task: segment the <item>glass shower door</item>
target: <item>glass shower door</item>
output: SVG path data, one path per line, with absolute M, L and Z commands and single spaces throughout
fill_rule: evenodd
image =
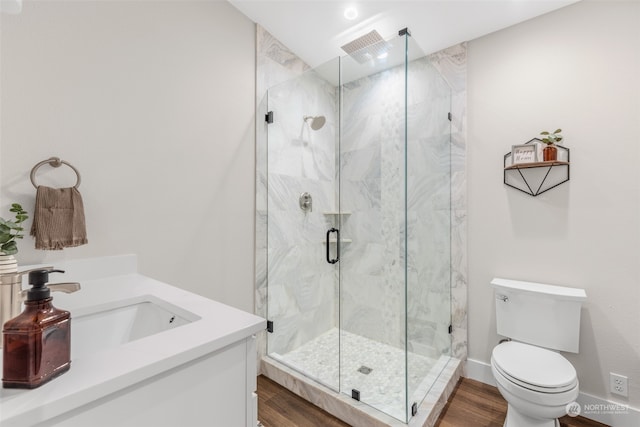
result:
M 373 47 L 376 56 L 360 53 L 342 58 L 342 119 L 340 157 L 340 209 L 351 213 L 343 223 L 343 235 L 351 241 L 341 260 L 341 391 L 404 422 L 407 421 L 406 356 L 405 248 L 406 242 L 405 197 L 405 120 L 406 116 L 405 91 L 406 36 L 402 35 Z
M 336 257 L 336 244 L 326 242 L 337 233 L 327 231 L 338 226 L 332 213 L 337 211 L 335 151 L 337 140 L 337 92 L 336 88 L 337 60 L 269 89 L 267 99 L 271 123 L 267 124 L 267 278 L 267 318 L 273 322 L 273 331 L 267 335 L 267 353 L 275 359 L 311 378 L 337 391 L 339 386 L 338 306 L 338 263 L 327 263 L 327 257 Z
M 451 107 L 451 88 L 426 56 L 409 61 L 407 65 L 407 113 L 406 169 L 407 189 L 406 193 L 407 235 L 406 267 L 407 317 L 406 341 L 407 353 L 407 394 L 409 413 L 413 404 L 419 405 L 449 361 L 451 354 L 451 336 L 449 330 L 451 323 L 451 125 L 449 118 Z M 414 39 L 408 38 L 408 52 L 420 52 Z
M 446 364 L 450 353 L 450 184 L 450 123 L 448 117 L 451 101 L 450 88 L 411 37 L 404 33 L 375 47 L 376 57 L 365 53 L 342 58 L 341 67 L 340 206 L 343 213 L 342 235 L 349 240 L 340 262 L 340 337 L 341 391 L 403 422 L 411 419 L 413 406 L 418 407 Z

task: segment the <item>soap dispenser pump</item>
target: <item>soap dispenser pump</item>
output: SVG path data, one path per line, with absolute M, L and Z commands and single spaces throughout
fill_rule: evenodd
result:
M 65 273 L 63 270 L 43 270 L 30 271 L 28 279 L 29 283 L 33 287 L 27 291 L 24 311 L 16 317 L 6 322 L 3 329 L 3 388 L 36 388 L 68 370 L 70 366 L 70 315 L 68 311 L 60 310 L 53 306 L 50 290 L 46 285 L 50 273 L 57 272 Z

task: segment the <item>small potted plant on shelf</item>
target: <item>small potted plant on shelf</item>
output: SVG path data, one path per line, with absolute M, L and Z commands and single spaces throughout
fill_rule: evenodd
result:
M 545 130 L 539 134 L 543 136 L 542 142 L 547 145 L 543 150 L 543 161 L 557 161 L 557 149 L 555 144 L 559 143 L 563 140 L 563 136 L 559 133 L 563 130 L 558 129 L 551 133 Z
M 24 229 L 21 225 L 28 217 L 27 212 L 23 209 L 21 205 L 14 202 L 9 210 L 15 214 L 15 220 L 11 221 L 0 217 L 0 273 L 8 273 L 17 271 L 17 262 L 14 256 L 18 251 L 16 240 L 24 238 L 23 233 Z

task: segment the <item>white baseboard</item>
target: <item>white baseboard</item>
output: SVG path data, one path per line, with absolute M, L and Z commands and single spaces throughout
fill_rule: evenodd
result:
M 636 427 L 640 426 L 640 410 L 620 403 L 610 401 L 581 392 L 580 391 L 577 401 L 581 408 L 581 416 L 606 424 L 613 427 Z M 489 364 L 473 359 L 467 359 L 465 367 L 465 377 L 494 386 L 496 385 L 491 369 Z
M 496 383 L 490 365 L 473 359 L 467 359 L 465 367 L 465 377 L 487 384 L 491 385 L 495 387 Z

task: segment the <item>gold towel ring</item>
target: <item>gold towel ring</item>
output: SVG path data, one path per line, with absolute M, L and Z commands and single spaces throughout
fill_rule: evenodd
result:
M 51 166 L 56 168 L 61 166 L 62 164 L 66 165 L 72 169 L 75 173 L 77 177 L 77 181 L 73 188 L 79 189 L 78 188 L 81 182 L 81 178 L 80 174 L 76 168 L 69 163 L 57 157 L 53 157 L 42 161 L 36 164 L 32 169 L 30 174 L 30 178 L 33 185 L 37 190 L 38 186 L 35 181 L 35 175 L 38 168 L 45 164 L 49 164 Z

